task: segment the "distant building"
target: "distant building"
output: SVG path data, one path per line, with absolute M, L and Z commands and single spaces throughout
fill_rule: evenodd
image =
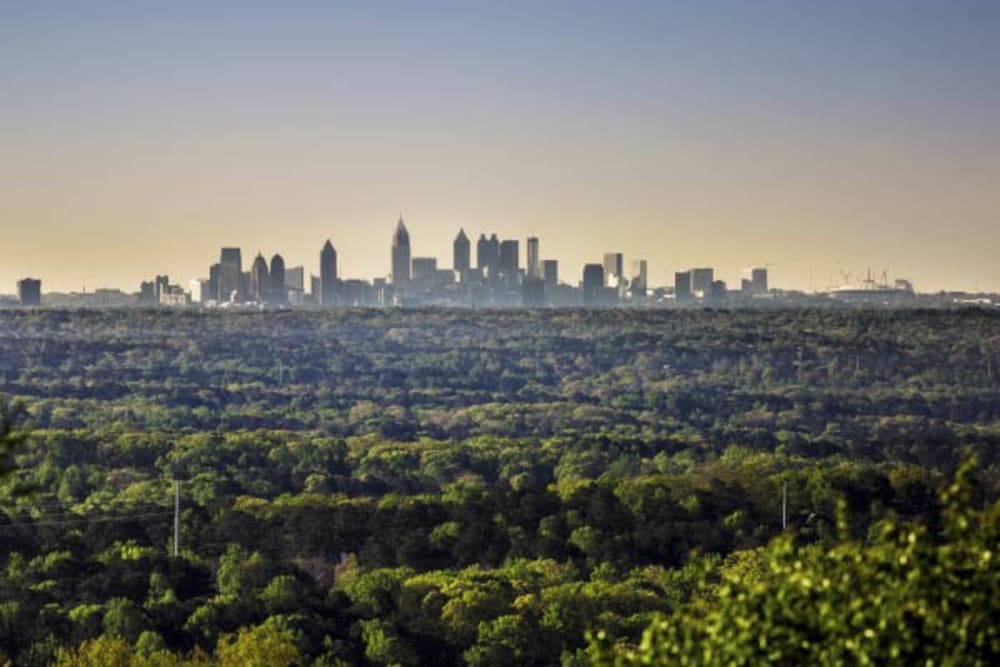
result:
M 153 281 L 144 281 L 140 283 L 139 302 L 142 305 L 151 306 L 158 303 L 155 286 Z
M 393 238 L 391 253 L 392 280 L 395 285 L 404 285 L 409 282 L 411 275 L 411 259 L 410 238 L 402 217 L 400 217 Z
M 461 275 L 468 271 L 471 267 L 471 244 L 463 229 L 460 230 L 453 243 L 453 263 L 452 268 Z
M 633 298 L 642 298 L 646 297 L 648 288 L 647 269 L 647 260 L 636 260 L 632 262 L 631 280 L 629 288 Z
M 521 286 L 522 294 L 522 306 L 530 308 L 539 308 L 546 306 L 545 289 L 545 282 L 541 278 L 535 277 L 527 277 L 523 282 Z
M 768 272 L 766 268 L 755 267 L 747 270 L 744 277 L 741 282 L 742 291 L 749 295 L 768 294 Z
M 516 240 L 503 240 L 500 244 L 500 274 L 508 278 L 517 276 L 519 272 L 519 242 Z
M 724 281 L 716 280 L 711 283 L 708 291 L 706 294 L 706 299 L 713 304 L 717 305 L 725 301 L 728 294 L 727 285 Z
M 411 260 L 411 281 L 424 283 L 429 286 L 433 284 L 437 276 L 437 259 L 432 257 L 416 257 Z
M 209 273 L 208 284 L 209 296 L 208 300 L 213 301 L 218 301 L 220 289 L 220 285 L 221 263 L 216 263 L 210 266 Z
M 41 306 L 41 280 L 29 278 L 21 279 L 17 284 L 19 301 L 22 306 Z
M 189 282 L 191 302 L 202 304 L 207 302 L 212 299 L 209 283 L 209 280 L 203 279 L 194 279 Z
M 187 306 L 190 302 L 190 295 L 183 290 L 180 286 L 174 285 L 167 285 L 161 292 L 159 296 L 159 303 L 163 306 Z
M 267 300 L 279 304 L 287 302 L 286 275 L 285 264 L 283 258 L 280 254 L 276 254 L 271 258 L 270 267 L 270 282 L 268 292 Z
M 305 287 L 305 274 L 303 266 L 289 268 L 286 267 L 285 272 L 284 292 L 286 296 L 287 302 L 293 305 L 303 305 L 306 296 Z
M 260 303 L 263 303 L 266 299 L 270 289 L 270 275 L 267 262 L 261 253 L 259 252 L 252 265 L 250 279 L 250 300 Z
M 493 280 L 498 277 L 500 270 L 500 243 L 496 234 L 488 238 L 482 233 L 477 243 L 477 267 L 482 275 L 488 279 Z
M 300 292 L 300 293 L 305 291 L 304 270 L 304 266 L 296 266 L 298 267 L 286 268 L 285 273 L 285 281 L 284 285 L 287 290 L 292 290 Z
M 676 303 L 684 303 L 689 302 L 692 298 L 692 280 L 690 271 L 675 272 L 674 287 L 674 294 Z
M 714 268 L 695 268 L 691 270 L 691 289 L 694 294 L 702 298 L 708 297 L 711 290 L 711 286 L 714 280 Z
M 624 261 L 622 253 L 614 252 L 604 253 L 603 260 L 603 269 L 605 284 L 607 286 L 616 287 L 620 279 L 624 277 Z
M 556 288 L 559 279 L 558 260 L 543 260 L 543 276 L 546 286 Z
M 322 286 L 320 277 L 310 274 L 310 302 L 315 305 L 319 306 L 322 305 Z
M 168 275 L 156 275 L 154 282 L 154 288 L 156 301 L 159 302 L 162 295 L 170 284 Z
M 221 303 L 240 300 L 241 296 L 242 269 L 241 250 L 237 248 L 223 248 L 221 252 L 218 285 L 219 292 L 216 300 Z
M 603 264 L 587 264 L 584 266 L 581 286 L 583 293 L 583 302 L 585 306 L 591 306 L 600 304 L 605 280 L 604 269 Z
M 319 305 L 326 307 L 336 305 L 337 269 L 337 253 L 331 241 L 327 240 L 322 249 L 320 259 L 320 277 L 319 294 L 313 295 Z
M 536 237 L 529 237 L 526 242 L 526 264 L 527 262 L 526 271 L 528 276 L 534 278 L 542 278 L 539 251 L 539 239 Z

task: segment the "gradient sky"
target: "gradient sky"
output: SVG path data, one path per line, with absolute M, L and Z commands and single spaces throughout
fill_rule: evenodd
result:
M 315 273 L 322 242 L 332 238 L 345 276 L 371 278 L 389 271 L 389 243 L 400 210 L 408 223 L 415 255 L 436 255 L 450 266 L 451 239 L 462 225 L 474 240 L 482 230 L 520 239 L 538 234 L 543 256 L 560 259 L 562 279 L 576 283 L 582 264 L 611 249 L 648 259 L 651 283 L 667 283 L 675 270 L 708 264 L 733 285 L 747 265 L 771 263 L 772 285 L 820 289 L 869 268 L 912 279 L 919 290 L 1000 288 L 1000 2 L 837 0 L 650 2 L 372 2 L 277 9 L 237 4 L 33 2 L 0 3 L 0 293 L 11 293 L 19 276 L 41 276 L 47 291 L 113 286 L 135 291 L 140 280 L 165 272 L 182 284 L 206 274 L 221 245 L 240 245 L 245 257 L 276 252 Z

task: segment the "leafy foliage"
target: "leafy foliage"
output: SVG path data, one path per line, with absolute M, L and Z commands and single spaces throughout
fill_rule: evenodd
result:
M 790 535 L 779 537 L 759 556 L 763 568 L 753 575 L 724 576 L 713 588 L 710 601 L 700 600 L 650 624 L 638 646 L 615 645 L 601 632 L 592 647 L 597 665 L 756 665 L 760 664 L 815 665 L 993 665 L 1000 661 L 1000 638 L 996 626 L 1000 613 L 1000 573 L 996 550 L 1000 544 L 1000 502 L 977 511 L 970 506 L 969 472 L 966 468 L 944 496 L 947 508 L 942 534 L 933 534 L 926 526 L 887 519 L 873 527 L 869 541 L 843 540 L 831 546 L 797 545 Z
M 848 568 L 855 589 L 941 610 L 914 589 L 888 585 L 902 536 L 917 535 L 913 554 L 933 591 L 932 570 L 971 576 L 985 596 L 992 571 L 977 575 L 939 550 L 960 551 L 991 535 L 976 513 L 968 542 L 951 538 L 952 508 L 938 497 L 964 456 L 980 457 L 974 505 L 997 499 L 1000 434 L 999 317 L 986 311 L 558 312 L 365 311 L 249 313 L 62 311 L 0 311 L 0 390 L 10 395 L 15 418 L 0 418 L 0 462 L 12 471 L 0 482 L 0 660 L 31 667 L 53 664 L 207 664 L 258 659 L 306 665 L 587 664 L 600 651 L 624 661 L 616 646 L 635 648 L 655 618 L 668 619 L 670 631 L 693 639 L 738 596 L 777 586 L 773 569 Z M 773 615 L 772 648 L 796 628 L 869 646 L 845 628 L 811 624 L 753 597 L 733 613 Z M 865 608 L 863 620 L 909 623 L 915 612 Z M 182 480 L 179 556 L 173 556 L 173 484 Z M 850 590 L 811 595 L 838 610 Z M 789 531 L 782 538 L 780 489 L 789 491 Z M 781 597 L 807 609 L 813 598 L 790 588 Z M 963 618 L 954 599 L 942 624 Z M 601 631 L 605 640 L 589 645 L 586 636 Z

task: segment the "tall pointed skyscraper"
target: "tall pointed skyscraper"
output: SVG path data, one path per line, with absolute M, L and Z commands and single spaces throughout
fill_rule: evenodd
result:
M 454 241 L 453 246 L 453 270 L 460 273 L 468 271 L 470 267 L 471 246 L 470 242 L 463 229 L 461 229 Z
M 319 295 L 314 294 L 314 298 L 320 306 L 333 306 L 336 302 L 337 264 L 337 254 L 330 240 L 327 240 L 321 252 L 320 263 L 320 272 Z
M 253 301 L 262 302 L 267 298 L 270 285 L 270 276 L 267 262 L 261 253 L 258 253 L 253 263 L 250 276 L 250 297 Z
M 398 285 L 403 285 L 409 282 L 411 268 L 410 264 L 411 258 L 410 242 L 409 235 L 402 218 L 400 216 L 393 238 L 391 254 L 392 256 L 392 283 Z

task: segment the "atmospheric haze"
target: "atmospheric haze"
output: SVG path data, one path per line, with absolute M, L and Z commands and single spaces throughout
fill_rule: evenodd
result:
M 451 241 L 461 226 L 475 239 L 483 230 L 512 238 L 541 237 L 541 255 L 561 260 L 563 280 L 576 282 L 582 265 L 613 249 L 649 261 L 650 284 L 666 284 L 676 269 L 713 264 L 722 278 L 733 282 L 746 265 L 770 263 L 775 286 L 819 289 L 867 267 L 911 278 L 919 289 L 999 289 L 1000 205 L 1000 4 L 993 2 L 852 2 L 728 2 L 364 3 L 340 8 L 250 9 L 223 4 L 204 7 L 6 3 L 0 10 L 0 292 L 11 292 L 18 277 L 39 276 L 49 291 L 107 286 L 135 290 L 139 281 L 164 272 L 180 283 L 205 275 L 222 245 L 240 245 L 248 256 L 277 252 L 315 274 L 324 240 L 336 244 L 343 276 L 368 278 L 388 274 L 391 233 L 401 210 L 411 232 L 414 256 L 434 255 L 449 266 Z

